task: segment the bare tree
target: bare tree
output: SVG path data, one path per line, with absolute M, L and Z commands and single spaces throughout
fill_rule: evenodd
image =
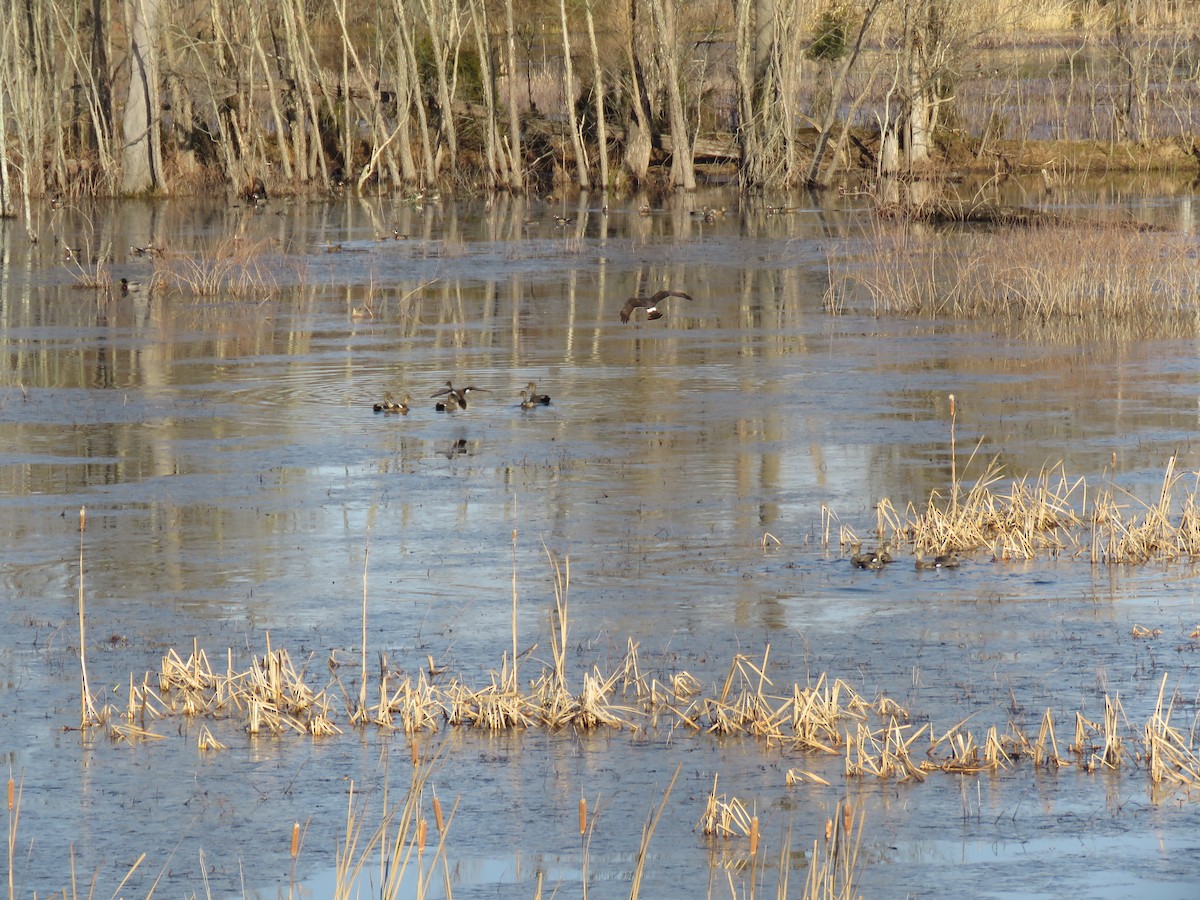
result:
M 679 50 L 677 37 L 675 0 L 650 0 L 665 74 L 672 147 L 672 181 L 675 187 L 694 192 L 696 186 L 691 141 L 683 106 L 678 63 Z
M 595 109 L 597 134 L 596 138 L 600 170 L 600 178 L 602 189 L 607 191 L 609 184 L 609 163 L 608 158 L 604 79 L 596 37 L 592 5 L 592 0 L 585 0 L 586 21 L 593 66 L 593 98 Z
M 839 35 L 829 44 L 828 59 L 841 60 L 830 91 L 830 99 L 819 126 L 818 136 L 805 180 L 809 185 L 828 184 L 832 167 L 822 176 L 821 172 L 825 155 L 845 92 L 847 79 L 862 51 L 868 31 L 884 0 L 870 0 L 862 15 L 853 44 L 846 48 L 843 43 L 844 37 Z M 842 132 L 848 129 L 853 116 L 848 116 Z M 849 23 L 837 22 L 835 27 L 844 27 Z
M 564 99 L 575 158 L 576 179 L 580 187 L 585 190 L 589 187 L 588 162 L 579 127 L 578 117 L 575 106 L 575 90 L 569 31 L 565 0 L 560 0 L 559 4 L 564 58 Z
M 509 125 L 508 144 L 511 177 L 510 188 L 520 191 L 524 183 L 522 143 L 518 101 L 516 44 L 513 11 L 513 0 L 505 0 L 505 37 L 508 77 L 507 76 Z
M 130 38 L 130 83 L 123 121 L 124 146 L 122 156 L 122 191 L 131 194 L 159 191 L 164 187 L 161 167 L 158 39 L 160 0 L 127 0 L 126 7 Z
M 638 14 L 640 0 L 629 0 L 629 12 L 626 48 L 629 66 L 630 90 L 630 114 L 626 122 L 625 165 L 636 184 L 642 184 L 647 178 L 653 142 L 652 125 L 652 109 L 642 61 L 644 57 L 640 44 L 644 37 L 639 27 Z

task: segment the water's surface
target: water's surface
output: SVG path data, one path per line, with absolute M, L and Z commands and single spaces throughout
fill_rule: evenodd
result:
M 553 580 L 545 549 L 569 557 L 572 673 L 615 667 L 631 637 L 660 678 L 685 668 L 716 694 L 736 652 L 762 659 L 781 694 L 826 672 L 871 697 L 884 692 L 942 732 L 969 715 L 977 734 L 1015 722 L 1033 733 L 1048 707 L 1066 745 L 1078 711 L 1102 719 L 1104 694 L 1119 695 L 1136 736 L 1166 675 L 1184 731 L 1197 715 L 1197 573 L 1188 565 L 1108 570 L 1072 558 L 1001 564 L 980 552 L 955 572 L 857 571 L 824 538 L 823 507 L 866 536 L 881 497 L 900 508 L 950 484 L 948 393 L 956 394 L 958 466 L 976 445 L 1020 476 L 1053 464 L 1151 498 L 1172 453 L 1181 470 L 1200 469 L 1200 370 L 1194 338 L 1101 344 L 1011 336 L 981 325 L 825 313 L 825 254 L 848 247 L 869 217 L 841 198 L 792 198 L 787 216 L 713 193 L 655 211 L 517 203 L 274 202 L 261 210 L 191 203 L 41 211 L 34 245 L 15 222 L 0 223 L 0 592 L 5 638 L 0 647 L 0 747 L 23 786 L 15 868 L 25 896 L 70 887 L 69 865 L 110 893 L 143 851 L 141 894 L 161 870 L 169 895 L 226 895 L 287 893 L 291 823 L 311 821 L 296 874 L 308 896 L 327 896 L 351 781 L 377 800 L 383 782 L 403 785 L 410 767 L 406 739 L 369 730 L 327 739 L 248 737 L 233 723 L 211 724 L 231 749 L 200 754 L 193 723 L 157 723 L 166 740 L 129 746 L 78 731 L 79 507 L 87 506 L 84 570 L 90 678 L 114 702 L 172 646 L 186 656 L 195 638 L 215 661 L 283 645 L 324 686 L 331 652 L 358 659 L 365 572 L 369 652 L 412 674 L 434 662 L 480 686 L 510 648 L 514 565 L 521 648 L 534 645 L 529 676 L 549 657 Z M 759 811 L 768 861 L 760 889 L 776 890 L 781 840 L 792 829 L 792 895 L 803 882 L 811 846 L 841 796 L 865 804 L 864 896 L 1195 896 L 1200 812 L 1186 798 L 1151 799 L 1146 772 L 1131 764 L 1119 775 L 1037 771 L 1027 762 L 997 776 L 932 775 L 923 785 L 845 779 L 841 757 L 806 756 L 666 727 L 644 732 L 481 734 L 450 730 L 434 786 L 459 804 L 448 845 L 456 897 L 533 897 L 536 874 L 573 897 L 583 872 L 575 803 L 599 797 L 600 817 L 588 854 L 593 897 L 627 896 L 642 823 L 682 765 L 646 866 L 643 897 L 724 896 L 741 844 L 712 845 L 694 829 L 713 781 Z M 248 252 L 271 293 L 203 298 L 81 289 L 91 265 L 64 260 L 63 245 L 116 258 L 105 279 L 151 280 L 154 264 L 126 249 L 167 246 L 181 276 L 200 277 L 180 259 Z M 1191 196 L 1107 188 L 1098 216 L 1119 209 L 1191 233 Z M 696 299 L 668 301 L 665 319 L 621 325 L 617 313 L 627 295 L 682 287 Z M 448 379 L 481 387 L 464 413 L 437 414 L 428 397 Z M 375 416 L 370 407 L 387 390 L 417 398 L 408 417 Z M 532 378 L 553 405 L 523 412 L 517 393 Z M 822 774 L 833 786 L 785 787 L 789 767 Z M 683 203 L 731 207 L 713 224 L 691 217 Z M 1084 192 L 1060 200 L 1076 212 L 1098 203 Z M 1133 639 L 1134 623 L 1164 632 L 1156 639 Z

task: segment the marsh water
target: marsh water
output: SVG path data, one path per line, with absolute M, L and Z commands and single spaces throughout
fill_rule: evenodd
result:
M 1068 553 L 1019 563 L 970 553 L 957 570 L 917 571 L 909 554 L 879 573 L 851 567 L 839 525 L 871 542 L 878 502 L 919 505 L 994 458 L 1015 478 L 1061 462 L 1068 473 L 1152 500 L 1173 454 L 1181 471 L 1200 470 L 1200 365 L 1195 334 L 1085 341 L 1061 331 L 1021 335 L 987 324 L 826 311 L 828 257 L 850 253 L 875 219 L 852 198 L 795 196 L 750 202 L 714 189 L 642 210 L 638 199 L 603 209 L 600 199 L 467 202 L 433 199 L 194 201 L 37 209 L 32 244 L 21 222 L 0 222 L 0 576 L 0 750 L 22 790 L 12 861 L 19 896 L 47 896 L 93 880 L 106 897 L 145 853 L 123 895 L 205 896 L 329 896 L 351 788 L 379 809 L 385 784 L 401 791 L 411 765 L 408 737 L 339 722 L 341 736 L 247 735 L 240 720 L 150 722 L 162 739 L 122 742 L 79 726 L 78 610 L 82 561 L 88 671 L 97 700 L 117 704 L 171 650 L 205 649 L 216 666 L 285 646 L 314 686 L 354 694 L 366 595 L 368 656 L 407 673 L 434 667 L 482 687 L 511 652 L 514 599 L 523 673 L 536 674 L 550 660 L 555 558 L 570 563 L 568 665 L 575 690 L 584 671 L 611 671 L 635 641 L 643 667 L 664 681 L 685 670 L 716 697 L 738 653 L 762 664 L 780 696 L 827 674 L 869 698 L 886 694 L 940 734 L 966 718 L 976 734 L 1015 723 L 1032 735 L 1049 709 L 1065 748 L 1078 713 L 1102 721 L 1105 696 L 1120 696 L 1133 740 L 1165 684 L 1184 732 L 1196 722 L 1199 574 L 1191 564 L 1103 567 Z M 1101 774 L 1022 763 L 989 775 L 932 774 L 923 782 L 844 777 L 845 759 L 709 734 L 671 722 L 636 729 L 483 731 L 446 726 L 420 740 L 441 752 L 431 783 L 445 804 L 458 803 L 446 843 L 453 897 L 522 897 L 582 895 L 578 798 L 599 811 L 588 851 L 589 897 L 628 896 L 643 823 L 675 782 L 649 848 L 642 897 L 746 896 L 745 839 L 707 839 L 696 827 L 712 787 L 755 810 L 764 830 L 759 890 L 776 891 L 785 836 L 792 896 L 839 799 L 864 811 L 859 890 L 863 896 L 1194 897 L 1200 888 L 1200 809 L 1189 795 L 1154 791 L 1142 765 Z M 1190 235 L 1197 224 L 1190 186 L 1103 183 L 1031 201 L 1085 215 L 1128 215 Z M 618 318 L 626 296 L 681 289 L 657 321 Z M 437 413 L 432 396 L 448 380 L 477 387 L 464 411 Z M 414 397 L 408 416 L 373 413 L 384 392 Z M 552 403 L 522 410 L 518 393 L 532 379 Z M 206 724 L 228 749 L 199 751 L 198 726 Z M 293 821 L 307 824 L 297 861 L 289 852 Z M 793 767 L 829 781 L 788 787 Z M 956 395 L 953 454 L 948 394 Z M 693 212 L 728 207 L 710 222 Z

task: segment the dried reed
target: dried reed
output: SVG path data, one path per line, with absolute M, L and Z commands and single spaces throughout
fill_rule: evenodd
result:
M 823 843 L 820 838 L 815 839 L 803 896 L 804 900 L 854 900 L 860 860 L 859 855 L 866 812 L 861 809 L 856 813 L 847 800 L 837 802 L 833 817 L 827 820 Z
M 88 680 L 86 654 L 84 579 L 85 570 L 84 563 L 84 555 L 86 519 L 86 507 L 81 507 L 79 519 L 80 544 L 79 559 L 78 600 L 79 653 L 81 672 L 81 707 L 80 728 L 86 728 L 99 722 L 99 717 L 96 711 Z
M 662 800 L 658 807 L 657 811 L 648 816 L 647 820 L 643 827 L 641 839 L 637 853 L 631 888 L 631 900 L 636 900 L 640 894 L 640 889 L 651 840 L 654 832 L 665 810 L 667 802 L 682 766 L 680 762 L 664 792 Z
M 1130 336 L 1180 325 L 1193 329 L 1200 284 L 1188 240 L 1177 234 L 1094 223 L 1038 227 L 1017 227 L 965 234 L 946 234 L 903 223 L 896 225 L 880 222 L 861 255 L 830 254 L 827 307 L 838 310 L 862 303 L 878 314 L 988 318 L 1038 327 L 1059 322 L 1110 329 L 1123 325 Z
M 274 246 L 268 241 L 246 242 L 238 233 L 215 240 L 198 252 L 189 254 L 166 250 L 154 256 L 154 284 L 166 291 L 174 291 L 193 297 L 261 300 L 271 295 L 277 287 L 277 280 L 268 263 L 268 251 Z

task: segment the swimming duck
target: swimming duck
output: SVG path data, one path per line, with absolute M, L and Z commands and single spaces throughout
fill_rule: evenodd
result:
M 127 295 L 130 293 L 137 293 L 143 291 L 143 284 L 140 282 L 133 282 L 124 277 L 120 279 L 120 287 L 122 295 Z
M 955 552 L 951 552 L 943 555 L 939 555 L 932 559 L 926 559 L 919 549 L 916 554 L 915 565 L 916 569 L 957 568 L 959 565 L 959 558 Z
M 520 393 L 521 398 L 520 408 L 526 410 L 536 408 L 539 404 L 530 394 L 528 390 L 522 390 Z
M 877 570 L 881 569 L 893 560 L 889 545 L 885 543 L 878 550 L 865 552 L 861 552 L 861 544 L 856 542 L 851 547 L 852 551 L 851 562 L 855 567 L 866 569 Z
M 451 380 L 446 381 L 446 387 L 434 393 L 431 397 L 438 397 L 445 396 L 446 400 L 438 402 L 435 406 L 435 410 L 441 412 L 467 409 L 467 394 L 473 391 L 482 391 L 487 390 L 469 386 L 459 389 L 454 387 Z
M 534 381 L 530 381 L 522 393 L 525 396 L 534 404 L 549 405 L 551 401 L 551 397 L 547 394 L 538 394 L 536 391 L 536 385 Z
M 648 298 L 630 297 L 625 303 L 620 312 L 621 322 L 627 323 L 636 309 L 645 308 L 647 321 L 654 320 L 662 317 L 663 313 L 657 308 L 662 301 L 669 297 L 679 297 L 689 300 L 693 299 L 690 295 L 682 291 L 670 290 L 660 290 Z
M 385 392 L 382 401 L 373 405 L 374 412 L 380 413 L 408 415 L 411 398 L 410 394 L 405 394 L 399 402 L 396 402 L 390 392 Z

